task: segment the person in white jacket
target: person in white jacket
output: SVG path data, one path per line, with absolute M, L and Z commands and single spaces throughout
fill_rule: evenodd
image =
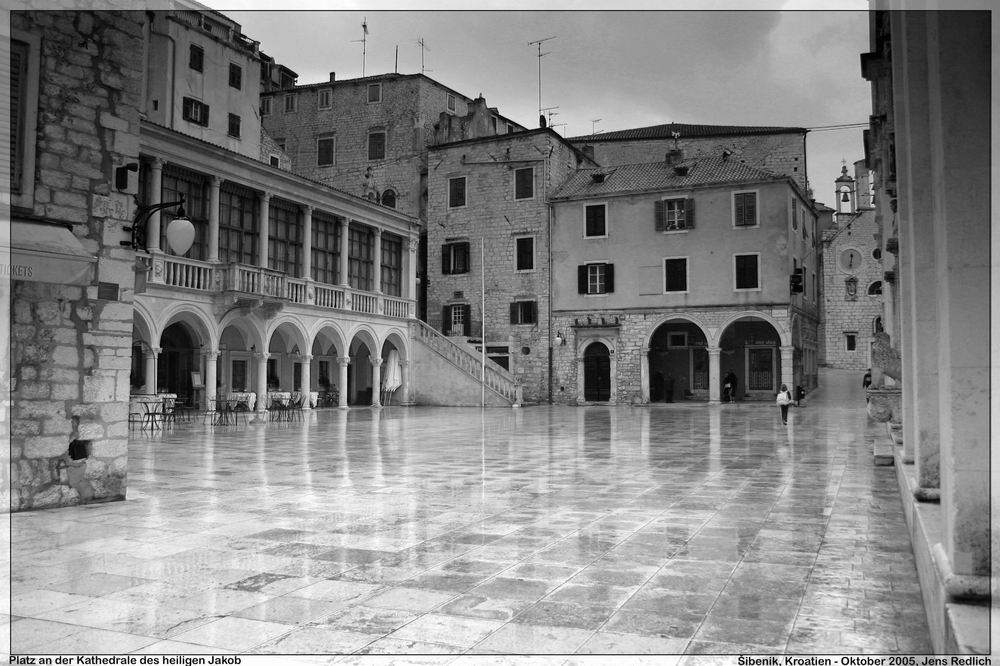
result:
M 780 409 L 783 424 L 787 425 L 787 418 L 789 407 L 792 401 L 792 397 L 785 384 L 782 384 L 777 395 L 776 401 Z

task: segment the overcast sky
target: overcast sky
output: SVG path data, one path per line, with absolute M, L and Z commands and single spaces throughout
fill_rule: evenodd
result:
M 856 9 L 835 11 L 366 11 L 276 11 L 225 10 L 266 53 L 299 74 L 299 85 L 324 82 L 334 70 L 339 80 L 362 76 L 362 21 L 368 26 L 364 73 L 370 76 L 395 71 L 405 74 L 421 72 L 421 37 L 425 43 L 423 70 L 430 77 L 472 98 L 482 93 L 488 104 L 518 123 L 533 128 L 539 123 L 538 48 L 528 42 L 554 37 L 541 45 L 541 108 L 556 107 L 550 123 L 565 137 L 668 123 L 787 126 L 811 128 L 867 122 L 871 107 L 869 84 L 860 77 L 859 54 L 868 51 L 867 3 L 857 2 Z M 817 200 L 833 206 L 833 183 L 845 158 L 849 165 L 863 157 L 862 128 L 810 132 L 807 136 L 807 174 Z

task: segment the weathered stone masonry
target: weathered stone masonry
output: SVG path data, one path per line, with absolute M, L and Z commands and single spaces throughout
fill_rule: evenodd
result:
M 131 197 L 111 189 L 114 167 L 138 158 L 139 97 L 141 89 L 142 13 L 118 11 L 114 12 L 11 12 L 13 33 L 40 36 L 40 73 L 34 204 L 30 210 L 13 209 L 11 218 L 69 225 L 84 249 L 98 257 L 88 284 L 67 285 L 44 283 L 45 275 L 32 277 L 35 281 L 12 280 L 10 292 L 11 331 L 10 506 L 12 511 L 74 504 L 82 501 L 124 499 L 126 491 L 129 379 L 134 278 L 132 249 L 119 246 L 132 213 Z M 67 452 L 73 440 L 88 440 L 82 460 L 72 462 Z M 98 299 L 98 283 L 117 285 L 117 299 Z

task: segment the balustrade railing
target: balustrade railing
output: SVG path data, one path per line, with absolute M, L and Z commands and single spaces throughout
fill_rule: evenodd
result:
M 286 296 L 291 302 L 303 304 L 307 303 L 307 281 L 301 278 L 286 278 L 286 287 L 287 291 Z
M 488 388 L 515 404 L 521 404 L 521 387 L 515 378 L 507 371 L 490 359 L 486 358 L 485 377 L 483 371 L 483 358 L 464 344 L 458 344 L 434 329 L 424 322 L 412 319 L 410 326 L 411 337 L 416 338 L 444 357 L 454 365 L 478 381 L 484 381 Z
M 320 307 L 332 309 L 345 309 L 345 290 L 341 287 L 336 287 L 317 283 L 315 286 L 315 297 L 314 304 Z
M 229 290 L 252 294 L 282 298 L 286 297 L 285 290 L 286 275 L 279 271 L 241 264 L 229 264 L 227 271 L 227 283 L 226 288 Z
M 351 296 L 352 304 L 351 311 L 367 314 L 379 314 L 378 309 L 378 296 L 373 294 L 356 291 Z
M 410 313 L 410 301 L 403 299 L 386 296 L 383 296 L 383 314 L 390 317 L 405 318 L 409 317 Z
M 165 285 L 173 287 L 178 287 L 203 291 L 212 291 L 214 287 L 214 266 L 210 263 L 168 255 L 154 259 L 154 282 L 160 282 Z M 156 269 L 159 262 L 163 280 L 157 280 Z

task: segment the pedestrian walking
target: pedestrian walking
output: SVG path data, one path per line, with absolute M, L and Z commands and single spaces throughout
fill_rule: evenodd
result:
M 867 394 L 867 390 L 872 383 L 872 375 L 871 370 L 869 367 L 863 377 L 862 386 L 865 391 L 866 395 L 866 403 L 868 403 L 869 399 Z
M 780 409 L 783 424 L 787 425 L 787 417 L 790 403 L 792 402 L 792 397 L 785 384 L 782 384 L 776 398 L 776 401 Z
M 724 399 L 732 404 L 735 400 L 737 385 L 737 378 L 734 372 L 731 369 L 724 378 Z

